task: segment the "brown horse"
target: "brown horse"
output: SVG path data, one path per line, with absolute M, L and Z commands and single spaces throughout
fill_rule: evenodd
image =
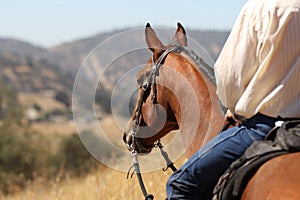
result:
M 179 129 L 189 158 L 192 155 L 213 137 L 219 133 L 223 125 L 224 117 L 220 110 L 218 99 L 216 93 L 216 87 L 212 68 L 208 66 L 187 47 L 187 38 L 184 28 L 178 23 L 177 31 L 170 45 L 164 46 L 148 23 L 145 30 L 146 41 L 149 48 L 153 53 L 153 57 L 149 59 L 146 65 L 137 75 L 137 81 L 140 86 L 139 91 L 139 97 L 131 119 L 127 125 L 124 134 L 124 139 L 129 147 L 133 147 L 140 153 L 149 153 L 154 146 L 155 142 L 173 130 Z M 300 154 L 296 153 L 275 158 L 263 165 L 248 184 L 244 192 L 242 199 L 253 199 L 257 200 L 264 199 L 300 199 L 300 170 L 297 169 L 300 165 Z M 202 62 L 199 69 L 197 65 Z

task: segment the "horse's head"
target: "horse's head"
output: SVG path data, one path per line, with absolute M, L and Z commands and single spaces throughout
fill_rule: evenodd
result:
M 187 45 L 187 40 L 184 29 L 181 24 L 178 23 L 177 30 L 171 44 L 172 45 L 164 46 L 148 23 L 145 29 L 145 34 L 146 42 L 153 55 L 147 62 L 144 68 L 138 72 L 136 77 L 139 88 L 138 99 L 131 118 L 127 124 L 124 134 L 123 139 L 130 150 L 134 150 L 140 153 L 149 153 L 154 146 L 155 142 L 172 130 L 178 129 L 178 124 L 175 116 L 174 109 L 170 107 L 170 102 L 176 98 L 169 88 L 160 83 L 159 79 L 162 79 L 163 74 L 160 74 L 160 71 L 167 59 L 168 55 L 172 52 L 176 52 L 181 47 Z

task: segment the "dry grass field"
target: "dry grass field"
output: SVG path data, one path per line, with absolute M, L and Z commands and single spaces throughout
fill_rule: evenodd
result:
M 0 195 L 0 200 L 116 200 L 123 199 L 136 200 L 143 199 L 143 195 L 140 189 L 137 178 L 135 175 L 130 179 L 126 179 L 126 172 L 107 167 L 103 167 L 83 177 L 77 178 L 54 179 L 51 181 L 47 181 L 42 178 L 36 178 L 33 182 L 29 182 L 25 190 L 6 196 Z M 165 187 L 167 180 L 171 174 L 171 170 L 164 172 L 160 169 L 155 171 L 143 173 L 143 178 L 148 192 L 153 194 L 156 200 L 165 199 L 166 196 Z M 117 145 L 124 145 L 121 140 L 122 136 L 121 128 L 117 126 L 113 118 L 110 116 L 101 120 L 100 125 L 107 136 Z M 37 124 L 32 128 L 43 128 L 50 131 L 49 133 L 56 130 L 56 134 L 65 132 L 63 131 L 71 132 L 70 124 L 52 124 Z M 175 163 L 176 167 L 179 167 L 185 160 L 185 156 L 181 156 Z M 117 165 L 123 165 L 122 160 L 117 160 Z M 162 158 L 158 156 L 157 160 L 162 160 Z M 174 147 L 175 151 L 178 147 Z M 128 151 L 128 158 L 130 155 Z M 75 125 L 71 125 L 72 128 Z
M 2 198 L 8 200 L 116 200 L 123 199 L 136 200 L 143 199 L 143 195 L 141 191 L 136 177 L 135 176 L 131 179 L 126 179 L 126 173 L 110 169 L 106 169 L 103 171 L 98 171 L 83 178 L 77 179 L 72 179 L 50 183 L 46 183 L 41 180 L 36 181 L 33 183 L 24 191 L 15 195 Z M 160 170 L 155 172 L 142 174 L 145 182 L 148 192 L 153 194 L 156 200 L 165 199 L 166 195 L 165 190 L 165 184 L 171 173 L 170 171 L 164 172 Z

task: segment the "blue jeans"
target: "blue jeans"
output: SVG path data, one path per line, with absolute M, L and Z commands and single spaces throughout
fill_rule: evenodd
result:
M 219 178 L 234 161 L 239 158 L 252 143 L 257 140 L 263 140 L 267 134 L 275 125 L 276 118 L 268 117 L 264 115 L 258 114 L 238 126 L 234 127 L 223 132 L 218 135 L 199 150 L 177 171 L 169 178 L 167 185 L 168 200 L 179 200 L 212 199 L 212 192 Z

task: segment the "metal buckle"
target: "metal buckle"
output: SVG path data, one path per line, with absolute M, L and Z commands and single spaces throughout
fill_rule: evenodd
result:
M 147 90 L 149 86 L 149 82 L 147 81 L 142 84 L 142 88 L 145 92 Z

